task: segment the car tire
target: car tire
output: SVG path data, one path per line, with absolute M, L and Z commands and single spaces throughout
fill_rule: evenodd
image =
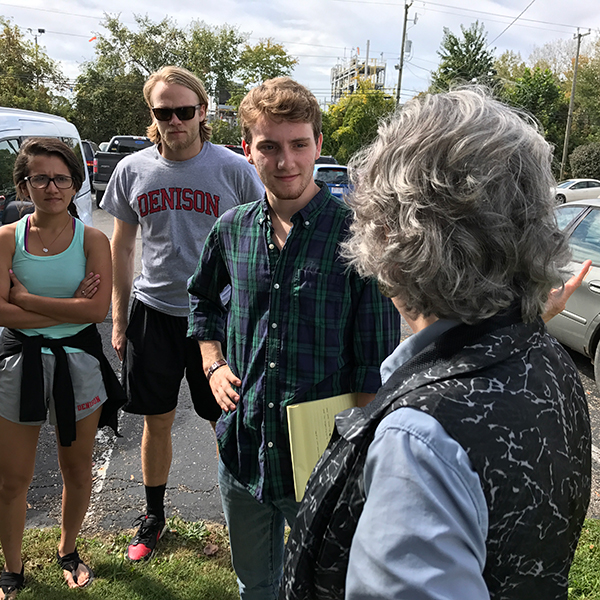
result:
M 557 204 L 564 204 L 566 200 L 566 197 L 562 194 L 557 194 L 556 196 L 556 200 Z
M 594 371 L 594 378 L 597 386 L 600 391 L 600 343 L 598 343 L 595 350 L 593 363 Z
M 104 193 L 104 191 L 100 191 L 99 190 L 95 191 L 96 204 L 98 208 L 100 208 L 100 204 L 102 200 Z

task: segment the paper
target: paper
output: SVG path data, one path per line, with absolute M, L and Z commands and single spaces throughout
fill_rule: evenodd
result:
M 326 448 L 329 442 L 334 429 L 336 415 L 341 412 L 357 405 L 357 393 L 351 393 L 323 399 L 295 404 L 287 406 L 287 414 L 296 501 L 300 501 L 303 497 L 306 484 L 313 469 Z

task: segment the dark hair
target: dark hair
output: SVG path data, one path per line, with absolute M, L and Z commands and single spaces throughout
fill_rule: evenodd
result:
M 23 196 L 24 184 L 24 178 L 29 175 L 29 168 L 30 158 L 36 156 L 57 156 L 65 163 L 73 180 L 73 187 L 75 194 L 81 189 L 85 177 L 82 166 L 82 162 L 68 145 L 57 138 L 47 137 L 29 138 L 22 144 L 15 162 L 13 172 L 13 178 L 18 198 L 23 199 L 27 197 Z M 72 199 L 68 208 L 70 215 L 78 217 L 77 210 L 74 202 Z

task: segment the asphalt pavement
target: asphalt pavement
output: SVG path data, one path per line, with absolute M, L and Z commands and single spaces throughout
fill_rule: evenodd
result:
M 145 503 L 140 460 L 140 447 L 143 421 L 142 417 L 123 413 L 120 420 L 120 435 L 117 439 L 109 428 L 98 432 L 94 454 L 94 484 L 90 507 L 83 525 L 83 533 L 104 530 L 117 531 L 131 527 L 133 520 L 145 510 Z M 173 431 L 173 462 L 167 486 L 166 503 L 167 516 L 178 515 L 189 521 L 200 519 L 223 523 L 217 479 L 217 460 L 214 435 L 210 425 L 197 416 L 192 407 L 187 384 L 183 381 Z M 56 457 L 56 440 L 53 428 L 45 424 L 41 431 L 34 478 L 28 494 L 27 527 L 53 526 L 60 523 L 60 512 L 62 483 Z M 575 352 L 571 354 L 580 372 L 587 396 L 592 424 L 593 452 L 593 480 L 592 495 L 588 516 L 600 519 L 600 398 L 593 376 L 593 370 L 589 360 Z M 99 326 L 107 356 L 118 373 L 121 366 L 110 344 L 111 313 Z M 112 233 L 112 217 L 100 209 L 93 209 L 94 224 L 110 237 Z M 136 274 L 140 271 L 140 256 L 141 242 L 139 238 L 136 253 Z M 403 323 L 403 337 L 410 333 Z

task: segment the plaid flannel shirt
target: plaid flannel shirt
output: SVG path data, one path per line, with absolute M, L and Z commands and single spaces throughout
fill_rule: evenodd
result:
M 216 340 L 225 344 L 227 360 L 232 371 L 242 381 L 239 404 L 234 411 L 222 415 L 217 424 L 220 457 L 233 475 L 260 501 L 270 501 L 293 495 L 294 491 L 285 406 L 289 404 L 354 392 L 375 393 L 381 385 L 379 369 L 381 363 L 394 349 L 400 340 L 400 316 L 390 301 L 381 295 L 374 281 L 367 281 L 348 268 L 339 255 L 338 243 L 346 237 L 352 211 L 324 187 L 307 205 L 292 217 L 293 226 L 281 251 L 275 246 L 266 199 L 231 209 L 218 220 L 207 238 L 197 270 L 190 280 L 191 310 L 188 335 L 198 340 Z M 223 305 L 222 292 L 231 285 L 230 307 Z

